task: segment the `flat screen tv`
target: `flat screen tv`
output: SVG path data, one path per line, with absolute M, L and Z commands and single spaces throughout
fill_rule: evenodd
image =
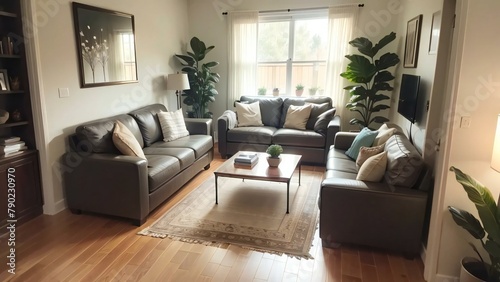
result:
M 415 123 L 417 107 L 419 87 L 420 81 L 420 76 L 413 75 L 407 74 L 402 75 L 401 83 L 399 99 L 398 108 L 398 112 L 412 123 Z

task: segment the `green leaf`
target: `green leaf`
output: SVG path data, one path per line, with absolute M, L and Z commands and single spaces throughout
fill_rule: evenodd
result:
M 491 240 L 487 240 L 484 246 L 485 249 L 491 257 L 494 257 L 498 259 L 500 258 L 500 246 L 498 243 Z
M 382 104 L 378 105 L 377 105 L 371 108 L 371 112 L 380 112 L 382 110 L 389 109 L 390 107 L 390 106 Z
M 381 71 L 377 73 L 374 79 L 374 82 L 387 82 L 393 80 L 395 77 L 388 71 Z
M 178 58 L 181 63 L 181 64 L 189 66 L 193 66 L 195 64 L 195 60 L 192 57 L 184 55 L 180 55 L 176 54 L 175 56 Z
M 392 86 L 385 82 L 378 82 L 380 83 L 375 83 L 373 86 L 373 90 L 374 88 L 375 92 L 380 91 L 388 91 L 393 90 Z
M 372 100 L 375 102 L 379 102 L 385 100 L 390 100 L 390 97 L 386 95 L 381 94 L 377 94 L 372 97 Z
M 374 122 L 375 123 L 381 123 L 390 122 L 388 121 L 390 120 L 385 117 L 379 116 L 377 116 L 373 118 L 369 121 L 368 125 L 369 124 L 370 124 Z
M 347 79 L 352 82 L 359 83 L 368 83 L 371 81 L 377 70 L 376 68 L 367 58 L 360 55 L 347 55 L 346 57 L 351 61 L 347 67 L 347 71 L 341 74 L 341 76 Z
M 376 70 L 379 71 L 386 69 L 390 67 L 396 66 L 400 61 L 400 60 L 397 54 L 393 53 L 386 53 L 380 57 L 380 59 L 375 61 Z
M 372 49 L 373 45 L 372 42 L 368 39 L 364 37 L 359 37 L 349 42 L 350 45 L 357 48 L 359 52 L 371 58 L 377 53 Z
M 449 206 L 448 209 L 450 212 L 455 223 L 460 226 L 466 230 L 475 238 L 481 240 L 486 235 L 484 230 L 481 224 L 478 219 L 476 219 L 473 215 L 466 211 Z
M 220 64 L 217 62 L 209 62 L 205 64 L 203 64 L 203 67 L 210 68 L 214 67 Z
M 387 45 L 391 42 L 396 38 L 396 33 L 392 32 L 391 33 L 382 38 L 373 48 L 373 51 L 374 55 L 381 49 Z

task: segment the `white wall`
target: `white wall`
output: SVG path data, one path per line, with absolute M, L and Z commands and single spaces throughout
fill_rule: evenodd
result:
M 176 108 L 174 95 L 165 89 L 163 76 L 178 69 L 178 64 L 173 58 L 173 54 L 181 52 L 182 42 L 186 41 L 188 35 L 187 2 L 183 0 L 149 0 L 147 4 L 139 1 L 125 0 L 116 0 L 102 1 L 94 0 L 78 1 L 86 4 L 132 14 L 135 16 L 136 47 L 139 83 L 81 89 L 79 85 L 78 63 L 71 6 L 71 0 L 38 0 L 34 3 L 35 7 L 33 23 L 37 26 L 38 36 L 37 40 L 39 54 L 38 61 L 41 72 L 40 77 L 40 93 L 44 107 L 46 144 L 39 144 L 39 147 L 47 147 L 47 159 L 42 159 L 41 163 L 52 175 L 43 174 L 44 182 L 45 213 L 53 214 L 64 208 L 64 193 L 61 178 L 60 158 L 67 150 L 67 136 L 73 132 L 77 125 L 92 120 L 119 114 L 156 102 L 165 103 L 168 108 Z M 69 88 L 70 98 L 58 98 L 58 88 Z

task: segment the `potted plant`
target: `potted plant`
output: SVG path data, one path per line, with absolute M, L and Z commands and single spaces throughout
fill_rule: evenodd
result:
M 201 118 L 211 118 L 213 114 L 208 109 L 208 104 L 215 101 L 215 97 L 218 93 L 214 85 L 219 82 L 220 75 L 211 69 L 215 67 L 220 63 L 214 61 L 202 63 L 206 56 L 215 47 L 213 46 L 206 47 L 205 43 L 196 37 L 193 37 L 190 41 L 190 46 L 193 52 L 187 52 L 188 55 L 175 55 L 179 60 L 183 66 L 182 71 L 188 74 L 190 89 L 183 91 L 185 93 L 181 95 L 185 97 L 183 101 L 186 105 L 191 106 L 191 111 L 188 111 L 188 117 Z
M 270 167 L 278 167 L 281 161 L 280 155 L 283 151 L 283 147 L 277 144 L 272 144 L 267 148 L 266 152 L 269 156 L 267 158 L 268 163 Z
M 262 96 L 266 95 L 267 89 L 265 87 L 262 87 L 258 88 L 258 95 L 262 95 Z
M 394 53 L 386 53 L 377 58 L 375 58 L 379 50 L 391 42 L 396 38 L 396 34 L 392 32 L 374 45 L 369 39 L 362 37 L 356 38 L 348 43 L 354 47 L 356 47 L 361 54 L 347 55 L 345 57 L 350 60 L 346 71 L 339 75 L 356 84 L 345 87 L 344 89 L 349 91 L 350 99 L 346 106 L 349 110 L 360 114 L 360 118 L 354 118 L 350 120 L 350 124 L 357 124 L 361 127 L 369 127 L 373 123 L 383 123 L 389 120 L 382 116 L 374 116 L 374 114 L 391 107 L 380 102 L 391 99 L 386 95 L 379 92 L 384 91 L 392 91 L 393 87 L 388 82 L 396 78 L 387 69 L 397 65 L 400 61 L 398 55 Z
M 312 87 L 310 88 L 309 89 L 309 95 L 312 96 L 316 95 L 316 91 L 317 92 L 319 88 L 317 87 Z
M 303 85 L 299 83 L 299 84 L 296 85 L 296 96 L 300 97 L 301 96 L 302 96 L 304 90 L 304 86 Z
M 274 88 L 273 91 L 273 96 L 279 96 L 279 88 Z
M 477 280 L 467 280 L 470 281 L 500 281 L 500 208 L 495 201 L 489 189 L 481 184 L 476 180 L 453 166 L 449 169 L 454 172 L 457 180 L 463 187 L 467 193 L 469 198 L 475 205 L 479 215 L 480 222 L 475 216 L 464 210 L 450 206 L 448 208 L 455 223 L 465 229 L 476 239 L 478 239 L 490 258 L 490 264 L 485 262 L 473 244 L 469 243 L 477 254 L 480 260 L 471 260 L 471 258 L 464 258 L 462 261 L 461 281 L 468 281 L 463 279 L 470 274 L 474 276 Z

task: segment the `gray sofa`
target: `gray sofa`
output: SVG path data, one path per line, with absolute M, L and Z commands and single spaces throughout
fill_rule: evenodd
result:
M 384 177 L 381 182 L 368 182 L 356 180 L 357 169 L 354 161 L 345 155 L 345 151 L 349 148 L 357 133 L 341 132 L 336 135 L 335 144 L 329 151 L 325 177 L 321 185 L 319 202 L 320 210 L 320 236 L 325 246 L 334 246 L 340 243 L 351 243 L 390 250 L 413 256 L 419 254 L 421 247 L 421 239 L 426 209 L 428 193 L 430 186 L 430 173 L 416 149 L 399 129 L 385 144 L 384 149 L 387 153 L 388 162 Z
M 335 110 L 331 111 L 323 130 L 315 130 L 315 123 L 320 115 L 326 111 L 332 109 L 332 102 L 329 97 L 309 98 L 290 97 L 288 98 L 274 97 L 242 96 L 238 102 L 245 103 L 259 102 L 261 113 L 263 126 L 237 127 L 231 126 L 230 116 L 224 114 L 218 118 L 218 148 L 223 159 L 234 154 L 241 150 L 256 151 L 264 152 L 270 144 L 278 144 L 283 147 L 284 153 L 297 154 L 302 155 L 302 163 L 325 164 L 328 149 L 334 142 L 335 134 L 340 131 L 340 117 L 335 115 Z M 289 129 L 283 128 L 286 118 L 287 109 L 290 105 L 301 106 L 307 103 L 315 104 L 305 130 Z
M 76 133 L 70 136 L 70 143 L 71 151 L 61 158 L 65 165 L 64 182 L 67 204 L 70 210 L 75 213 L 79 213 L 83 211 L 122 217 L 132 219 L 137 226 L 144 223 L 149 213 L 167 199 L 204 168 L 208 169 L 213 158 L 213 144 L 212 123 L 210 119 L 185 119 L 186 125 L 190 135 L 170 142 L 164 142 L 161 129 L 157 115 L 158 111 L 167 111 L 163 104 L 154 104 L 129 113 L 94 121 L 76 127 Z M 122 155 L 113 144 L 112 137 L 113 128 L 118 119 L 132 132 L 143 149 L 146 160 L 139 157 Z

